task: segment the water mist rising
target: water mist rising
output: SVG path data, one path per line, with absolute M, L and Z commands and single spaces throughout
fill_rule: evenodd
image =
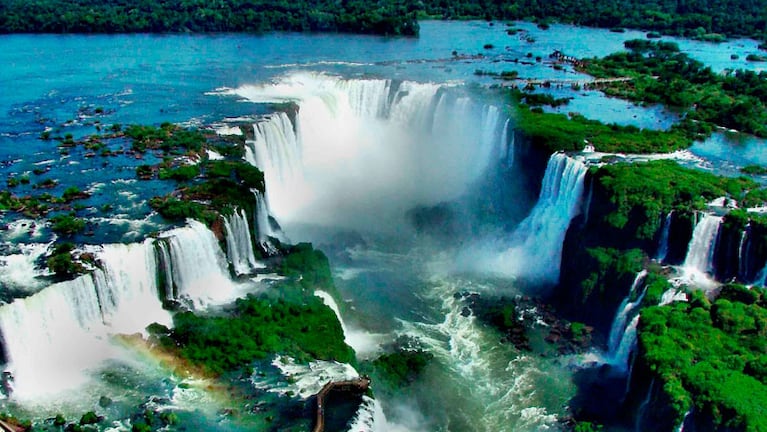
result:
M 272 213 L 288 230 L 293 223 L 391 232 L 402 229 L 406 212 L 417 205 L 427 206 L 458 198 L 484 172 L 491 160 L 498 160 L 501 155 L 506 118 L 497 107 L 476 102 L 459 91 L 434 84 L 396 83 L 384 80 L 346 80 L 317 74 L 293 74 L 271 85 L 242 87 L 232 92 L 255 102 L 294 102 L 297 106 L 294 123 L 287 113 L 276 113 L 265 117 L 255 125 L 255 139 L 248 142 L 246 159 L 264 171 L 267 185 L 266 198 Z
M 545 173 L 538 201 L 532 211 L 508 237 L 494 242 L 494 250 L 473 251 L 469 256 L 478 256 L 477 269 L 490 271 L 497 274 L 513 276 L 547 284 L 558 283 L 563 243 L 566 232 L 572 219 L 581 213 L 581 204 L 587 168 L 585 164 L 562 153 L 555 153 L 550 157 Z
M 13 397 L 18 400 L 39 402 L 45 398 L 75 387 L 88 381 L 90 371 L 107 359 L 116 357 L 115 350 L 109 341 L 112 334 L 142 332 L 147 325 L 153 322 L 169 325 L 171 320 L 168 312 L 163 310 L 156 282 L 156 265 L 153 245 L 148 242 L 128 245 L 105 245 L 95 254 L 103 267 L 73 280 L 54 284 L 31 296 L 0 307 L 0 324 L 8 360 L 7 368 L 13 375 Z

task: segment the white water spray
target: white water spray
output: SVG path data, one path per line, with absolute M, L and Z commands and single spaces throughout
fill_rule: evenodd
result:
M 485 170 L 493 157 L 499 154 L 505 118 L 497 107 L 478 103 L 454 90 L 444 90 L 440 85 L 403 82 L 395 90 L 391 82 L 383 80 L 346 80 L 322 75 L 302 73 L 288 76 L 271 85 L 241 87 L 232 92 L 255 102 L 294 102 L 299 107 L 293 124 L 285 113 L 272 114 L 256 124 L 256 138 L 250 143 L 246 159 L 264 171 L 267 185 L 266 199 L 273 214 L 284 227 L 293 224 L 309 224 L 367 230 L 389 231 L 402 229 L 406 211 L 418 205 L 432 205 L 459 197 Z
M 243 209 L 235 209 L 232 214 L 224 218 L 224 223 L 226 231 L 226 239 L 228 256 L 236 274 L 239 275 L 249 274 L 257 269 L 266 268 L 263 264 L 257 262 L 255 258 L 249 225 Z
M 378 340 L 381 339 L 381 335 L 376 335 L 365 332 L 361 330 L 349 328 L 343 319 L 338 306 L 334 298 L 328 293 L 324 291 L 318 290 L 313 294 L 322 299 L 323 303 L 329 307 L 335 314 L 342 328 L 345 342 L 352 347 L 358 356 L 369 357 L 373 354 L 379 351 L 379 347 Z
M 169 245 L 173 283 L 178 292 L 178 300 L 189 302 L 192 307 L 199 308 L 211 304 L 223 303 L 236 297 L 236 285 L 229 279 L 226 260 L 213 233 L 203 224 L 197 221 L 189 219 L 186 226 L 163 233 L 162 238 L 166 239 Z
M 646 293 L 646 286 L 632 303 L 631 299 L 635 294 L 637 289 L 643 281 L 647 274 L 646 269 L 638 272 L 632 284 L 630 291 L 618 308 L 610 330 L 608 341 L 608 350 L 610 358 L 615 358 L 620 345 L 622 345 L 621 337 L 625 335 L 626 325 L 630 316 L 640 305 Z
M 558 282 L 563 242 L 571 220 L 581 212 L 581 201 L 583 193 L 583 186 L 587 168 L 582 162 L 569 157 L 563 153 L 555 153 L 550 157 L 544 177 L 538 202 L 528 217 L 520 223 L 506 244 L 511 243 L 510 247 L 481 265 L 488 267 L 484 269 L 500 274 L 504 274 L 552 284 Z
M 23 402 L 40 403 L 67 390 L 73 389 L 89 381 L 91 373 L 108 359 L 119 358 L 116 349 L 111 345 L 109 335 L 142 332 L 147 325 L 155 321 L 169 326 L 171 320 L 168 312 L 163 310 L 155 281 L 156 267 L 151 240 L 143 243 L 127 245 L 106 245 L 96 254 L 103 268 L 69 281 L 54 284 L 31 296 L 0 307 L 0 324 L 8 360 L 8 368 L 13 375 L 13 398 Z
M 721 217 L 709 214 L 705 214 L 696 225 L 688 249 L 687 255 L 684 264 L 685 268 L 703 273 L 707 273 L 713 271 L 713 261 L 714 249 L 720 225 L 722 221 Z

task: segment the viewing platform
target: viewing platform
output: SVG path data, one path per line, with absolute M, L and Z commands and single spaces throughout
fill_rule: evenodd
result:
M 326 383 L 317 395 L 317 404 L 315 426 L 312 432 L 323 432 L 325 427 L 325 418 L 324 414 L 326 398 L 330 392 L 335 390 L 344 392 L 363 393 L 369 389 L 371 380 L 368 376 L 363 376 L 353 380 L 331 382 Z

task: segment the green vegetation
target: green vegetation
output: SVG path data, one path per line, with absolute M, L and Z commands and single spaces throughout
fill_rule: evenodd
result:
M 643 40 L 632 40 L 624 43 L 629 51 L 616 53 L 601 59 L 589 59 L 584 71 L 599 78 L 620 77 L 632 77 L 633 81 L 610 83 L 603 89 L 607 94 L 650 104 L 660 103 L 684 111 L 684 120 L 680 127 L 692 134 L 708 135 L 714 126 L 721 126 L 767 138 L 767 72 L 756 72 L 739 70 L 723 76 L 716 74 L 700 62 L 679 51 L 678 45 L 671 42 L 655 42 Z
M 668 152 L 689 147 L 693 141 L 683 132 L 676 130 L 668 132 L 648 130 L 641 130 L 633 126 L 622 126 L 614 124 L 607 125 L 595 120 L 591 120 L 579 115 L 567 116 L 563 114 L 545 113 L 538 109 L 530 109 L 521 105 L 514 114 L 517 126 L 534 144 L 553 151 L 577 151 L 582 150 L 587 142 L 593 145 L 596 150 L 604 152 L 618 152 L 641 153 Z
M 55 233 L 66 236 L 70 236 L 82 232 L 85 228 L 85 221 L 76 217 L 72 214 L 61 214 L 50 218 L 52 224 L 51 228 Z
M 767 167 L 759 165 L 748 165 L 740 169 L 741 172 L 748 175 L 767 175 Z
M 224 315 L 199 315 L 188 311 L 174 315 L 174 328 L 170 330 L 158 324 L 151 325 L 149 329 L 164 347 L 178 352 L 182 357 L 214 374 L 219 375 L 246 367 L 255 360 L 262 359 L 274 354 L 286 354 L 300 361 L 319 359 L 355 363 L 354 351 L 345 343 L 342 329 L 333 311 L 325 305 L 321 299 L 313 294 L 315 289 L 334 291 L 327 258 L 308 244 L 302 244 L 289 249 L 282 267 L 289 279 L 276 289 L 237 300 L 233 310 Z
M 687 410 L 693 405 L 696 412 L 710 417 L 715 429 L 754 431 L 767 430 L 767 380 L 767 298 L 764 291 L 754 288 L 750 290 L 738 285 L 726 285 L 713 305 L 701 292 L 693 292 L 691 302 L 677 302 L 662 307 L 656 306 L 643 309 L 639 327 L 639 342 L 641 359 L 653 374 L 663 381 L 662 389 L 679 421 Z
M 184 166 L 174 169 L 160 169 L 160 178 L 186 182 L 191 181 L 201 172 L 205 178 L 183 188 L 172 194 L 162 197 L 156 197 L 149 200 L 149 205 L 168 220 L 177 221 L 182 221 L 188 218 L 193 218 L 204 222 L 210 226 L 217 220 L 219 214 L 228 214 L 234 207 L 246 209 L 252 208 L 254 204 L 252 189 L 256 189 L 263 192 L 265 187 L 263 173 L 257 168 L 243 161 L 207 161 L 199 165 L 189 166 Z
M 182 149 L 195 152 L 200 151 L 203 145 L 206 141 L 206 136 L 203 132 L 196 130 L 188 130 L 169 123 L 163 123 L 159 128 L 152 126 L 132 125 L 124 129 L 124 135 L 132 139 L 132 148 L 134 151 L 143 152 L 149 149 L 159 149 L 168 152 Z
M 102 1 L 82 0 L 75 3 L 58 0 L 8 0 L 0 4 L 0 32 L 100 33 L 151 32 L 217 32 L 230 31 L 261 32 L 274 30 L 295 31 L 324 31 L 402 35 L 417 35 L 419 30 L 416 18 L 467 19 L 536 20 L 542 29 L 547 29 L 551 20 L 609 29 L 638 28 L 655 31 L 647 35 L 659 37 L 661 33 L 715 41 L 738 35 L 766 39 L 764 24 L 767 15 L 763 3 L 741 0 L 725 3 L 716 3 L 699 1 L 679 3 L 650 1 L 569 0 L 506 2 L 487 2 L 478 0 L 424 1 L 385 0 L 373 3 L 355 0 L 338 3 L 325 0 L 302 1 L 286 3 L 275 0 L 228 0 L 213 4 L 196 0 L 191 1 L 143 2 L 131 5 L 115 0 Z
M 77 2 L 69 2 L 62 0 L 36 0 L 31 2 L 19 0 L 7 0 L 0 3 L 0 32 L 91 33 L 176 32 L 262 32 L 275 30 L 290 31 L 321 31 L 367 33 L 397 35 L 417 35 L 419 29 L 415 12 L 400 0 L 373 4 L 359 0 L 346 1 L 341 4 L 325 0 L 286 2 L 274 0 L 229 0 L 213 3 L 198 0 L 157 2 L 151 1 L 128 3 L 117 0 L 81 0 Z
M 756 189 L 751 189 L 746 195 L 740 202 L 741 207 L 748 208 L 753 207 L 757 207 L 767 205 L 767 187 Z
M 86 270 L 81 263 L 73 259 L 72 252 L 75 247 L 72 243 L 58 243 L 47 260 L 48 267 L 57 277 L 66 278 L 82 273 Z
M 186 182 L 192 180 L 200 174 L 200 168 L 196 165 L 186 165 L 175 168 L 161 168 L 159 171 L 158 176 L 160 180 L 167 180 L 169 179 L 181 182 Z M 146 171 L 144 168 L 141 173 Z
M 415 381 L 429 364 L 434 356 L 429 352 L 418 349 L 419 350 L 400 350 L 387 354 L 381 356 L 372 362 L 373 372 L 373 378 L 376 383 L 381 383 L 393 389 L 401 389 Z
M 585 250 L 593 262 L 588 264 L 588 268 L 593 270 L 581 283 L 581 302 L 586 305 L 589 299 L 594 296 L 603 300 L 607 294 L 610 298 L 616 296 L 614 286 L 626 286 L 634 277 L 643 267 L 645 257 L 642 251 L 638 249 L 632 249 L 625 251 L 615 249 L 598 247 Z M 608 294 L 605 290 L 611 290 Z
M 611 227 L 622 229 L 630 224 L 635 233 L 631 236 L 640 239 L 652 239 L 660 227 L 661 216 L 673 209 L 698 210 L 704 208 L 705 204 L 717 197 L 726 196 L 738 199 L 750 188 L 755 188 L 756 184 L 750 179 L 721 177 L 705 172 L 680 167 L 675 161 L 658 160 L 649 162 L 613 164 L 591 169 L 594 180 L 604 192 L 613 209 L 603 217 L 604 221 Z

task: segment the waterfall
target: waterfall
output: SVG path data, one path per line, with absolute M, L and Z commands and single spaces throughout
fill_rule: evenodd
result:
M 767 285 L 767 262 L 764 267 L 762 269 L 757 275 L 756 280 L 753 285 L 760 287 L 766 287 Z
M 269 239 L 271 237 L 279 237 L 273 229 L 269 220 L 270 214 L 268 204 L 265 198 L 260 191 L 254 189 L 253 191 L 256 203 L 255 217 L 258 241 L 264 251 L 271 255 L 277 254 L 277 250 L 271 243 Z
M 634 302 L 630 301 L 642 281 L 643 281 L 647 274 L 646 269 L 638 272 L 632 284 L 630 291 L 618 308 L 609 334 L 608 343 L 608 351 L 613 359 L 621 343 L 621 336 L 625 336 L 625 328 L 630 315 L 639 307 L 646 293 L 646 287 L 641 292 Z
M 507 119 L 504 125 L 502 130 L 501 143 L 503 147 L 503 152 L 500 159 L 505 162 L 505 167 L 509 170 L 513 168 L 515 159 L 515 139 L 516 133 L 511 129 L 511 137 L 509 140 L 510 123 L 510 119 Z
M 89 374 L 107 359 L 118 357 L 109 337 L 114 334 L 142 332 L 152 321 L 170 325 L 171 319 L 169 313 L 163 310 L 156 283 L 156 265 L 153 246 L 150 239 L 143 243 L 124 245 L 105 245 L 95 254 L 103 267 L 73 280 L 54 284 L 29 297 L 17 300 L 0 308 L 0 324 L 8 362 L 7 368 L 13 374 L 13 397 L 20 400 L 39 401 L 47 397 L 75 387 L 89 380 Z
M 346 336 L 348 331 L 340 313 L 340 310 L 334 298 L 328 293 L 324 291 L 318 290 L 314 292 L 314 295 L 322 299 L 323 303 L 327 306 L 333 311 L 337 318 L 340 324 L 346 340 Z
M 685 427 L 685 423 L 686 423 L 688 418 L 692 413 L 693 408 L 690 408 L 685 414 L 683 417 L 681 422 L 676 430 L 676 432 L 683 432 Z
M 739 265 L 738 271 L 741 279 L 745 280 L 748 278 L 749 270 L 749 263 L 748 256 L 750 247 L 750 243 L 748 239 L 749 226 L 747 225 L 743 231 L 741 237 L 738 250 Z
M 694 229 L 691 241 L 688 247 L 688 251 L 683 265 L 685 272 L 694 276 L 702 274 L 711 273 L 713 269 L 713 256 L 719 229 L 722 219 L 721 217 L 709 214 L 705 214 L 697 223 Z
M 588 168 L 581 162 L 569 157 L 563 153 L 555 153 L 550 158 L 546 169 L 538 202 L 530 213 L 512 233 L 510 242 L 512 246 L 491 261 L 491 271 L 525 277 L 552 284 L 558 282 L 563 242 L 571 220 L 580 213 L 584 179 Z
M 168 244 L 166 239 L 159 239 L 154 243 L 157 251 L 158 257 L 162 271 L 159 273 L 163 282 L 163 288 L 165 300 L 173 300 L 178 298 L 178 292 L 174 285 L 172 267 L 172 261 Z
M 660 240 L 659 241 L 658 251 L 656 255 L 656 259 L 660 264 L 664 261 L 668 253 L 668 244 L 673 213 L 672 209 L 666 216 L 663 223 Z
M 592 181 L 589 185 L 589 190 L 584 202 L 583 209 L 584 214 L 583 223 L 584 225 L 588 223 L 590 213 L 590 209 L 592 201 L 593 196 L 594 182 Z
M 228 258 L 232 265 L 236 274 L 240 275 L 252 273 L 255 269 L 264 268 L 263 264 L 257 262 L 255 258 L 248 221 L 242 209 L 234 209 L 231 215 L 225 217 L 224 222 L 226 233 L 226 238 Z
M 130 334 L 141 331 L 149 324 L 156 322 L 170 326 L 171 320 L 169 313 L 163 309 L 157 284 L 157 264 L 152 239 L 141 243 L 104 245 L 102 250 L 98 255 L 103 271 L 95 271 L 93 275 L 96 285 L 99 302 L 104 322 L 109 326 L 110 332 Z M 142 311 L 138 315 L 135 311 Z
M 338 306 L 334 298 L 328 293 L 324 291 L 318 290 L 313 294 L 322 299 L 323 303 L 333 311 L 337 318 L 341 326 L 346 344 L 352 347 L 358 356 L 371 354 L 378 351 L 378 339 L 380 339 L 380 335 L 371 334 L 358 329 L 353 329 L 348 327 L 343 319 Z
M 384 80 L 351 80 L 311 73 L 296 73 L 269 84 L 239 87 L 231 92 L 257 103 L 289 101 L 299 106 L 294 118 L 282 113 L 275 113 L 261 119 L 254 127 L 254 139 L 247 142 L 246 159 L 264 172 L 267 189 L 264 197 L 272 214 L 289 234 L 290 228 L 308 225 L 341 227 L 363 231 L 397 231 L 407 224 L 406 213 L 416 206 L 430 206 L 460 198 L 501 155 L 508 118 L 498 106 L 476 101 L 462 89 L 428 83 L 403 82 L 397 84 Z
M 205 225 L 195 220 L 189 219 L 186 227 L 171 230 L 162 234 L 161 238 L 167 239 L 169 246 L 171 261 L 172 281 L 178 292 L 178 300 L 185 300 L 190 302 L 190 306 L 197 308 L 213 303 L 223 303 L 236 297 L 235 286 L 228 276 L 226 260 L 215 236 Z
M 640 317 L 640 315 L 636 315 L 629 323 L 624 331 L 619 343 L 611 357 L 610 363 L 621 370 L 625 371 L 628 367 L 629 359 L 631 352 L 635 349 L 637 341 L 637 328 Z
M 106 336 L 95 284 L 91 275 L 85 275 L 73 280 L 52 285 L 32 296 L 17 300 L 0 308 L 0 324 L 8 363 L 7 367 L 13 376 L 13 395 L 16 399 L 33 401 L 69 388 L 73 388 L 87 381 L 87 369 L 95 367 L 109 356 L 109 350 L 101 340 Z
M 650 404 L 652 396 L 655 383 L 655 379 L 653 378 L 648 389 L 648 392 L 646 397 L 637 409 L 635 427 L 635 431 L 642 432 L 644 429 L 641 428 L 641 423 L 645 413 Z

